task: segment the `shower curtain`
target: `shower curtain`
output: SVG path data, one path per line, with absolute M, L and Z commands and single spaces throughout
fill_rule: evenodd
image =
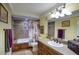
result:
M 30 42 L 34 42 L 38 40 L 39 32 L 38 25 L 37 27 L 38 23 L 37 21 L 29 21 L 29 38 Z

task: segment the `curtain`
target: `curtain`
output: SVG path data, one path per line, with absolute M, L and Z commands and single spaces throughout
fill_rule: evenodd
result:
M 39 33 L 38 24 L 38 22 L 36 21 L 29 21 L 29 35 L 30 41 L 37 41 Z

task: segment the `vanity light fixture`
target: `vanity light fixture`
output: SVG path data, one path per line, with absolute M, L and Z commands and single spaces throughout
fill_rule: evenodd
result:
M 56 8 L 54 12 L 50 12 L 52 13 L 50 14 L 52 18 L 56 18 L 63 17 L 67 15 L 71 15 L 73 13 L 71 12 L 70 11 L 66 9 L 66 4 L 65 4 L 63 5 L 58 8 Z

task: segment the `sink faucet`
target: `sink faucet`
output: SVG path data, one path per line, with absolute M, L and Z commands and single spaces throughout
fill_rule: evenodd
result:
M 54 39 L 54 42 L 58 43 L 58 40 L 56 39 Z
M 59 42 L 56 38 L 56 43 L 58 43 Z
M 59 43 L 61 43 L 58 39 L 54 39 L 54 42 Z

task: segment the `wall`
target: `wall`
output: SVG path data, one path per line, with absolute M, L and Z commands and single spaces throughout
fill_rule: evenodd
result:
M 76 19 L 77 19 L 77 17 L 66 18 L 70 20 L 70 27 L 61 27 L 61 23 L 64 19 L 63 20 L 59 20 L 59 21 L 57 20 L 57 21 L 55 21 L 55 35 L 54 38 L 57 38 L 57 31 L 58 29 L 67 29 L 65 30 L 65 40 L 71 40 L 76 37 L 76 30 L 78 30 L 76 29 Z M 45 29 L 44 32 L 46 32 L 44 34 L 42 34 L 43 36 L 47 36 L 47 33 L 48 33 L 48 25 L 47 25 L 47 20 L 46 21 L 44 15 L 42 17 L 40 17 L 40 25 L 44 25 L 44 28 Z M 79 3 L 68 3 L 68 4 L 66 4 L 66 9 L 70 10 L 70 11 L 74 11 L 79 9 Z M 47 16 L 47 18 L 48 20 L 51 19 L 51 16 L 49 15 L 49 16 Z M 46 34 L 45 34 L 46 33 Z
M 66 19 L 70 19 L 70 27 L 61 27 L 61 24 L 62 20 L 56 21 L 55 24 L 55 38 L 57 38 L 57 30 L 63 28 L 61 29 L 66 29 L 65 32 L 65 40 L 71 40 L 77 37 L 76 36 L 77 24 L 76 26 L 77 17 L 70 17 L 72 18 L 68 18 Z M 74 11 L 79 9 L 79 3 L 70 3 L 66 4 L 66 9 L 71 10 L 69 11 Z
M 15 40 L 18 39 L 28 38 L 29 36 L 29 32 L 27 28 L 28 28 L 28 23 L 29 25 L 28 21 L 23 21 L 25 20 L 21 21 L 23 20 L 16 20 L 18 21 L 14 21 L 14 34 Z
M 40 34 L 40 36 L 45 37 L 48 35 L 48 21 L 47 21 L 45 16 L 40 16 L 40 26 L 44 26 L 44 34 Z
M 3 38 L 5 38 L 3 29 L 11 29 L 11 11 L 8 5 L 7 4 L 3 4 L 8 11 L 8 24 L 1 22 L 0 23 L 0 54 L 5 54 L 5 39 Z
M 65 19 L 66 20 L 70 20 L 70 27 L 62 27 L 61 22 L 64 21 L 64 20 L 59 20 L 55 21 L 55 34 L 54 38 L 57 38 L 57 30 L 60 29 L 66 29 L 65 32 L 65 39 L 63 39 L 67 41 L 68 40 L 73 40 L 71 39 L 76 38 L 76 29 L 77 31 L 76 27 L 76 23 L 77 17 L 73 17 Z M 40 16 L 40 26 L 44 26 L 44 34 L 40 34 L 40 36 L 44 37 L 43 38 L 47 37 L 48 33 L 48 22 L 43 15 L 41 18 Z
M 76 27 L 77 29 L 76 23 L 77 17 L 70 17 L 72 18 L 67 18 L 66 21 L 67 19 L 70 20 L 70 27 L 61 27 L 61 23 L 64 19 L 62 20 L 61 20 L 57 21 L 59 20 L 55 21 L 55 34 L 54 38 L 57 38 L 57 30 L 60 29 L 66 29 L 65 32 L 65 40 L 71 40 L 76 37 L 76 29 L 77 31 Z M 40 17 L 40 25 L 43 25 L 44 27 L 44 34 L 39 34 L 43 37 L 46 37 L 48 33 L 48 21 L 46 21 L 52 18 L 50 17 L 52 16 L 47 16 L 47 20 L 46 19 L 44 15 Z M 70 3 L 66 4 L 66 9 L 71 10 L 69 11 L 74 11 L 79 9 L 79 3 Z
M 71 10 L 69 11 L 74 11 L 79 9 L 79 3 L 70 3 L 66 4 L 66 9 Z
M 55 38 L 57 38 L 58 29 L 65 29 L 65 40 L 68 41 L 66 40 L 71 40 L 76 37 L 76 23 L 77 17 L 73 17 L 65 19 L 66 20 L 70 20 L 70 26 L 68 27 L 62 27 L 62 26 L 61 22 L 64 21 L 64 20 L 55 21 Z

